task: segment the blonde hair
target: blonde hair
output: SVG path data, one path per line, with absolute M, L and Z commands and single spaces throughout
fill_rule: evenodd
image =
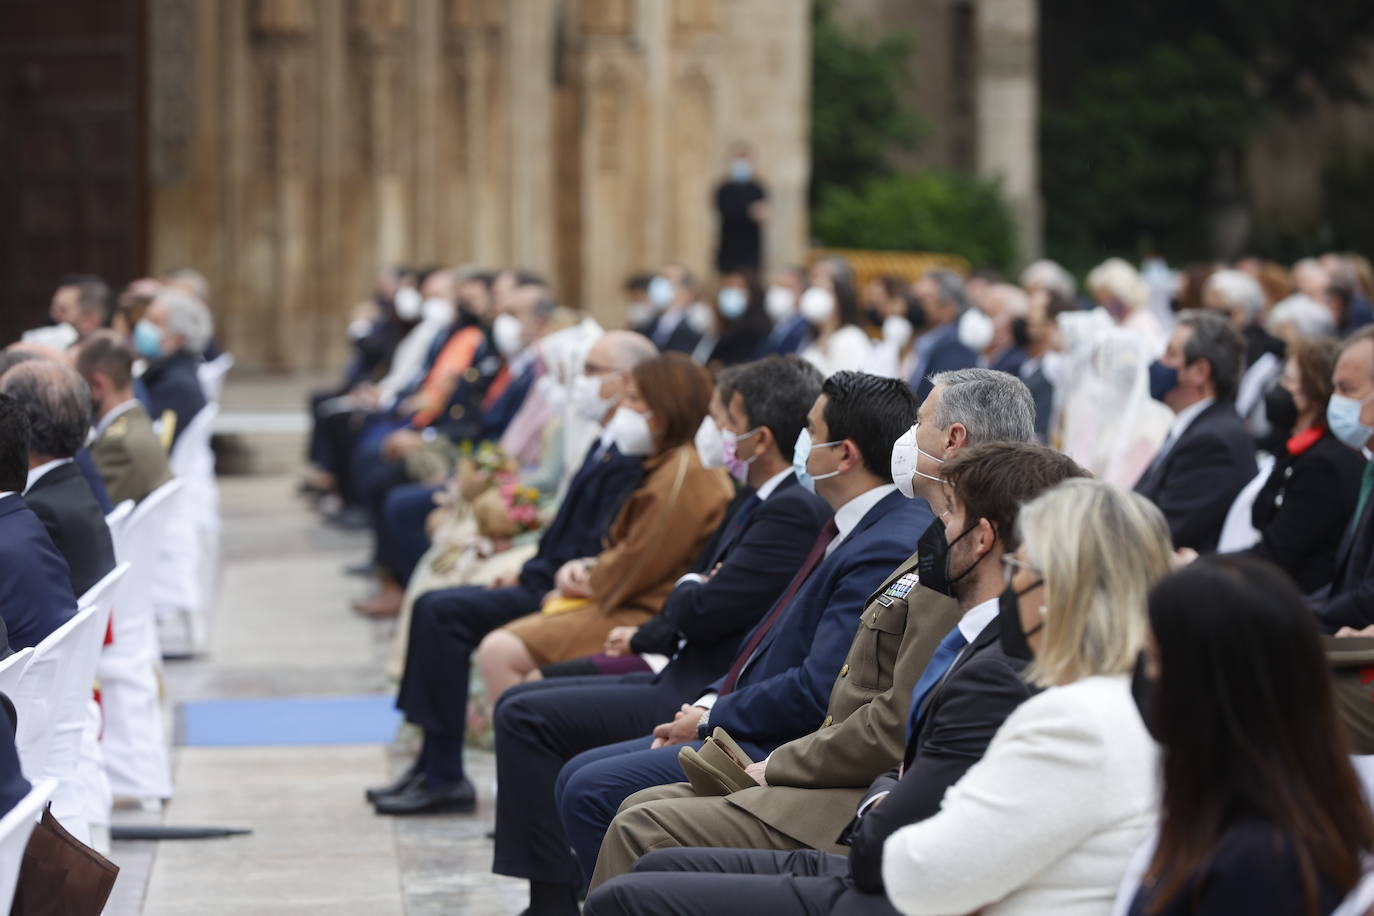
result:
M 1019 512 L 1018 527 L 1028 558 L 1043 574 L 1046 614 L 1039 646 L 1026 678 L 1040 687 L 1066 684 L 1090 676 L 1123 673 L 1132 669 L 1147 637 L 1147 593 L 1171 569 L 1172 547 L 1168 526 L 1161 512 L 1142 496 L 1100 480 L 1071 478 L 1027 503 Z
M 1086 279 L 1086 285 L 1095 298 L 1102 293 L 1120 302 L 1129 312 L 1133 312 L 1145 306 L 1148 298 L 1148 290 L 1136 268 L 1121 258 L 1112 257 L 1106 260 L 1090 271 Z

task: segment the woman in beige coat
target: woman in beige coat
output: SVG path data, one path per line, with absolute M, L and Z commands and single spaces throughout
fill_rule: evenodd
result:
M 538 679 L 540 666 L 599 652 L 613 627 L 638 625 L 658 613 L 677 580 L 685 573 L 723 517 L 734 491 L 724 470 L 703 468 L 692 442 L 706 412 L 713 387 L 708 373 L 681 354 L 669 353 L 635 367 L 624 400 L 608 426 L 621 453 L 645 455 L 643 483 L 626 501 L 610 529 L 600 555 L 569 561 L 559 571 L 540 612 L 519 619 L 489 634 L 478 649 L 478 662 L 490 704 L 514 683 Z

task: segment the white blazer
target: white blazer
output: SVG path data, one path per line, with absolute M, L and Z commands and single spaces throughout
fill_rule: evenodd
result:
M 1158 748 L 1145 729 L 1131 695 L 1129 674 L 1093 677 L 1043 692 L 1022 704 L 999 729 L 982 760 L 945 794 L 939 814 L 896 831 L 885 843 L 882 871 L 888 895 L 895 908 L 910 916 L 948 916 L 967 913 L 1108 916 L 1129 859 L 1156 826 L 1159 805 Z

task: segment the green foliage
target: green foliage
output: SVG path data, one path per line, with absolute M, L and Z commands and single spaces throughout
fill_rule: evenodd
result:
M 1153 248 L 1173 258 L 1193 258 L 1207 249 L 1206 213 L 1218 163 L 1256 123 L 1257 113 L 1249 98 L 1245 72 L 1210 36 L 1197 36 L 1182 46 L 1154 46 L 1139 63 L 1088 71 L 1067 104 L 1046 108 L 1041 125 L 1042 173 L 1047 202 L 1046 227 L 1051 255 L 1073 264 L 1086 265 L 1109 251 L 1137 256 Z
M 1016 260 L 1013 223 L 996 182 L 984 181 L 965 174 L 931 172 L 874 179 L 857 192 L 844 188 L 827 188 L 813 214 L 813 232 L 824 246 L 865 249 L 940 252 L 961 255 L 975 265 L 1011 270 Z
M 813 205 L 828 187 L 858 188 L 871 178 L 891 173 L 887 155 L 894 146 L 915 142 L 921 129 L 919 120 L 904 108 L 904 84 L 911 80 L 907 65 L 913 45 L 910 35 L 891 32 L 872 41 L 854 34 L 834 21 L 830 11 L 834 0 L 813 0 L 813 49 L 811 150 L 812 158 L 811 194 Z
M 1321 99 L 1360 103 L 1371 101 L 1356 78 L 1374 36 L 1374 2 L 1362 0 L 1056 0 L 1043 4 L 1041 39 L 1041 159 L 1049 254 L 1082 266 L 1111 253 L 1135 254 L 1148 247 L 1189 259 L 1210 255 L 1206 228 L 1214 205 L 1244 187 L 1221 190 L 1243 172 L 1244 151 L 1268 116 L 1305 111 Z M 1276 227 L 1259 226 L 1253 244 L 1287 247 L 1296 240 L 1275 236 Z
M 1374 150 L 1357 154 L 1350 153 L 1334 157 L 1323 172 L 1324 205 L 1331 236 L 1327 244 L 1332 248 L 1369 253 L 1374 252 L 1374 208 L 1369 203 L 1374 200 Z

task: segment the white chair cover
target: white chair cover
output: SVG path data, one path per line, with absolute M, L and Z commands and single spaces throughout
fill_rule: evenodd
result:
M 34 785 L 26 796 L 0 819 L 0 912 L 8 913 L 11 908 L 25 851 L 31 834 L 48 799 L 56 788 L 56 781 L 46 780 Z
M 1258 464 L 1258 473 L 1242 490 L 1233 502 L 1224 522 L 1217 549 L 1218 554 L 1248 550 L 1260 541 L 1260 535 L 1252 523 L 1252 511 L 1256 498 L 1271 474 L 1276 462 L 1274 457 L 1266 455 L 1261 458 Z
M 195 415 L 177 440 L 169 457 L 169 465 L 174 475 L 184 483 L 183 511 L 170 521 L 170 530 L 164 542 L 162 562 L 157 571 L 154 603 L 164 655 L 189 655 L 204 648 L 208 632 L 208 616 L 218 579 L 220 528 L 218 487 L 215 477 L 215 460 L 210 441 L 219 407 L 211 402 Z
M 140 503 L 115 542 L 117 560 L 130 562 L 135 572 L 124 584 L 118 609 L 113 615 L 113 642 L 101 652 L 97 671 L 105 720 L 103 747 L 111 790 L 117 795 L 141 799 L 171 797 L 171 775 L 160 694 L 161 651 L 158 642 L 153 603 L 153 585 L 169 520 L 178 512 L 183 483 L 175 478 L 158 488 Z
M 0 691 L 12 699 L 16 691 L 20 680 L 34 652 L 34 647 L 26 647 L 14 653 L 0 662 Z
M 221 354 L 214 359 L 201 364 L 197 369 L 198 379 L 207 400 L 213 403 L 217 403 L 221 396 L 226 376 L 235 363 L 235 359 L 232 354 L 227 352 Z
M 84 641 L 91 632 L 98 613 L 95 606 L 78 609 L 74 616 L 35 646 L 33 657 L 22 674 L 12 699 L 18 712 L 16 742 L 23 771 L 32 782 L 50 775 L 50 764 L 58 768 L 66 767 L 69 757 L 73 770 L 79 747 L 81 726 L 84 722 L 84 713 L 74 728 L 64 720 L 67 680 Z
M 123 525 L 131 514 L 136 504 L 132 499 L 126 499 L 114 508 L 109 514 L 105 516 L 106 522 L 112 538 L 116 537 Z
M 92 699 L 97 666 L 112 608 L 116 605 L 121 584 L 131 565 L 126 562 L 119 565 L 81 597 L 79 604 L 89 619 L 68 636 L 62 651 L 68 656 L 61 666 L 62 680 L 57 686 L 57 712 L 44 777 L 57 779 L 59 784 L 52 801 L 53 814 L 69 832 L 85 843 L 90 843 L 90 826 L 85 817 L 86 801 L 78 773 L 88 730 L 100 724 L 91 722 L 88 709 Z M 38 648 L 35 658 L 42 659 L 47 643 L 46 639 Z M 95 743 L 99 731 L 90 735 L 90 741 Z

